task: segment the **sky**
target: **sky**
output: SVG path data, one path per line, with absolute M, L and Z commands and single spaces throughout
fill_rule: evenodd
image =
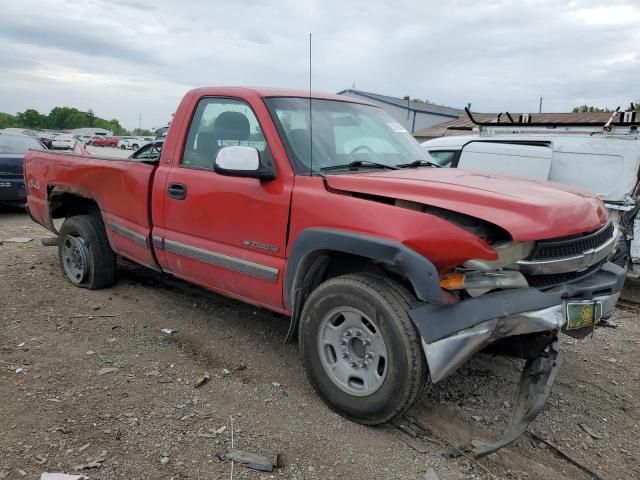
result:
M 640 1 L 593 0 L 389 0 L 181 0 L 0 0 L 0 112 L 16 113 L 30 107 L 47 114 L 55 105 L 91 109 L 101 118 L 117 118 L 126 128 L 164 126 L 185 92 L 192 87 L 230 85 L 308 88 L 308 34 L 313 33 L 313 89 L 331 92 L 351 88 L 398 97 L 409 96 L 459 108 L 471 103 L 474 112 L 516 111 L 537 113 L 539 97 L 543 96 L 543 112 L 563 112 L 581 104 L 615 108 L 640 98 Z

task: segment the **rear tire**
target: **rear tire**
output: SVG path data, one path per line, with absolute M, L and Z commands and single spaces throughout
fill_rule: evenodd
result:
M 350 274 L 331 279 L 318 286 L 310 295 L 301 314 L 299 340 L 302 357 L 307 375 L 312 386 L 329 407 L 346 417 L 361 424 L 374 425 L 387 422 L 401 415 L 412 406 L 423 391 L 428 378 L 428 370 L 421 346 L 420 338 L 408 314 L 409 304 L 403 293 L 403 287 L 391 279 L 371 274 Z
M 68 281 L 81 288 L 98 289 L 109 287 L 115 283 L 116 261 L 116 256 L 109 244 L 104 224 L 96 215 L 78 215 L 66 219 L 60 230 L 58 249 L 60 266 Z

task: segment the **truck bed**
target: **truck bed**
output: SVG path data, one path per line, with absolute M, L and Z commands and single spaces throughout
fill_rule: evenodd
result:
M 56 232 L 52 220 L 56 217 L 55 212 L 50 212 L 49 200 L 51 196 L 71 194 L 93 201 L 98 205 L 107 229 L 110 244 L 115 252 L 151 267 L 157 266 L 150 247 L 151 221 L 149 206 L 150 192 L 156 165 L 134 161 L 77 154 L 29 150 L 25 157 L 25 181 L 29 193 L 28 204 L 29 211 L 33 219 L 50 230 Z

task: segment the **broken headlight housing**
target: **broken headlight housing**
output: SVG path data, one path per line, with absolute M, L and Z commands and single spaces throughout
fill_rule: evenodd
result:
M 510 266 L 523 259 L 529 256 L 534 248 L 535 242 L 530 241 L 526 242 L 505 242 L 493 246 L 498 256 L 497 260 L 470 259 L 463 264 L 465 268 L 487 272 Z

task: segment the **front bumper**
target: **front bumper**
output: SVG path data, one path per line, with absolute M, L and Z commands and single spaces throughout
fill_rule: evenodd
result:
M 492 453 L 516 440 L 543 409 L 550 394 L 560 363 L 557 347 L 557 335 L 566 326 L 565 305 L 567 301 L 602 301 L 602 320 L 612 315 L 625 279 L 625 270 L 609 261 L 595 274 L 574 283 L 561 285 L 545 291 L 529 288 L 511 290 L 480 296 L 449 305 L 422 305 L 412 310 L 410 315 L 422 335 L 422 342 L 432 381 L 437 382 L 452 373 L 477 352 L 498 342 L 506 341 L 511 344 L 517 344 L 519 339 L 525 338 L 527 358 L 520 377 L 516 399 L 508 425 L 500 439 L 491 443 L 476 443 L 470 452 L 477 458 Z M 572 336 L 581 337 L 592 331 L 593 327 L 569 331 Z
M 625 279 L 625 270 L 609 261 L 596 273 L 575 283 L 565 284 L 543 291 L 533 288 L 516 289 L 487 294 L 448 305 L 423 304 L 410 311 L 410 316 L 421 334 L 423 347 L 428 364 L 432 381 L 437 382 L 452 373 L 478 351 L 504 338 L 539 332 L 561 332 L 565 324 L 564 305 L 567 300 L 598 300 L 603 302 L 602 318 L 606 319 L 612 315 Z

